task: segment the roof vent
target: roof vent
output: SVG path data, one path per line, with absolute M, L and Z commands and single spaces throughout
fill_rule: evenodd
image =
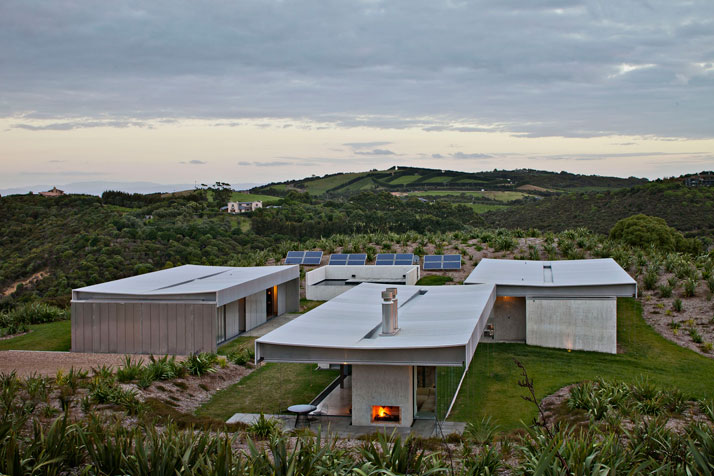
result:
M 553 275 L 552 266 L 550 265 L 543 265 L 543 279 L 544 283 L 553 283 Z
M 398 324 L 398 311 L 397 288 L 388 288 L 381 293 L 382 301 L 382 331 L 380 335 L 385 336 L 390 336 L 394 335 L 399 331 Z

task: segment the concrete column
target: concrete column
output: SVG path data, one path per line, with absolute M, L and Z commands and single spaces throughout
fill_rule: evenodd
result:
M 414 410 L 414 374 L 412 366 L 364 365 L 352 365 L 352 424 L 356 426 L 396 426 L 409 427 L 413 424 Z M 401 414 L 401 424 L 375 424 L 371 422 L 372 405 L 380 405 L 399 406 Z

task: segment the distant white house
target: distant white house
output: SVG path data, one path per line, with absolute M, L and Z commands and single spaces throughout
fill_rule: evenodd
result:
M 252 201 L 250 202 L 228 202 L 227 207 L 227 212 L 231 214 L 252 212 L 259 208 L 263 207 L 262 201 Z

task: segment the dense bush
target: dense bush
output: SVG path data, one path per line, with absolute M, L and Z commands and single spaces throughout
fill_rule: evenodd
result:
M 699 242 L 692 239 L 687 239 L 678 231 L 668 226 L 664 219 L 657 217 L 638 214 L 619 220 L 610 231 L 610 238 L 622 241 L 633 246 L 642 247 L 648 247 L 653 246 L 662 251 L 698 252 L 700 248 Z
M 33 302 L 20 304 L 9 310 L 0 312 L 0 337 L 21 332 L 26 332 L 31 324 L 40 324 L 69 319 L 70 315 L 69 310 L 63 309 L 40 302 Z

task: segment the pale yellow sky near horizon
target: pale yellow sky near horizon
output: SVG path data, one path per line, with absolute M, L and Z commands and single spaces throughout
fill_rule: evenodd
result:
M 331 173 L 383 169 L 394 165 L 468 171 L 527 168 L 590 174 L 655 178 L 714 169 L 714 139 L 700 140 L 649 137 L 613 136 L 586 138 L 528 137 L 502 132 L 461 132 L 453 130 L 428 131 L 418 128 L 341 127 L 326 123 L 265 119 L 232 121 L 235 125 L 223 120 L 181 120 L 174 122 L 144 122 L 148 127 L 81 127 L 69 130 L 31 130 L 14 127 L 18 119 L 0 119 L 0 161 L 3 167 L 0 189 L 51 183 L 58 184 L 87 181 L 147 181 L 161 183 L 212 183 L 219 180 L 231 183 L 264 183 Z M 58 122 L 26 121 L 22 123 L 41 128 Z

